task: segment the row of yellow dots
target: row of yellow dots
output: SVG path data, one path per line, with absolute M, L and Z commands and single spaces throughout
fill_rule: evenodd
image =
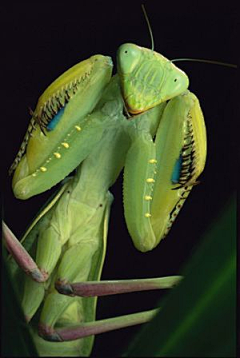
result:
M 148 201 L 152 200 L 152 196 L 148 195 L 145 195 L 144 198 L 147 202 Z M 154 183 L 155 181 L 155 179 L 153 178 L 147 178 L 146 181 L 148 183 Z M 157 160 L 153 158 L 154 159 L 150 159 L 149 162 L 151 164 L 156 164 L 157 162 Z M 145 217 L 147 218 L 151 217 L 151 215 L 148 211 L 146 214 L 145 212 Z M 155 171 L 154 173 L 156 173 Z
M 71 146 L 65 141 L 60 144 L 65 148 L 67 149 Z M 55 158 L 59 159 L 61 158 L 61 154 L 59 152 L 55 152 L 53 153 L 55 157 Z M 44 166 L 43 166 L 39 168 L 41 172 L 46 172 L 47 170 L 48 169 Z M 81 131 L 81 127 L 77 125 L 75 125 L 75 129 L 78 131 Z M 32 174 L 32 176 L 36 176 L 36 172 Z M 49 158 L 47 162 L 50 162 L 48 161 L 52 159 L 50 158 Z M 70 136 L 70 134 L 67 135 Z

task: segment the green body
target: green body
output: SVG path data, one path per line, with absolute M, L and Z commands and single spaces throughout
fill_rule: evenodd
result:
M 41 355 L 87 356 L 91 352 L 93 337 L 60 343 L 47 342 L 37 335 L 37 323 L 52 327 L 72 325 L 95 320 L 96 298 L 67 297 L 60 294 L 54 289 L 54 281 L 59 280 L 74 282 L 99 280 L 105 255 L 108 223 L 112 196 L 108 190 L 124 166 L 124 206 L 126 223 L 135 247 L 143 252 L 153 249 L 168 232 L 183 203 L 204 167 L 206 154 L 206 135 L 203 117 L 197 98 L 187 90 L 188 82 L 187 76 L 164 57 L 152 51 L 130 44 L 120 46 L 118 54 L 118 76 L 111 77 L 111 60 L 107 57 L 97 55 L 73 67 L 53 83 L 40 98 L 22 147 L 12 167 L 14 171 L 13 189 L 16 196 L 23 200 L 47 190 L 61 180 L 77 167 L 76 174 L 67 181 L 53 200 L 29 229 L 22 241 L 43 271 L 50 275 L 46 283 L 37 283 L 27 277 L 23 285 L 19 282 L 24 312 L 32 327 L 35 341 Z M 62 116 L 54 129 L 48 132 L 50 119 L 64 107 Z M 171 179 L 179 156 L 183 159 L 177 182 Z M 20 274 L 12 261 L 12 270 L 17 280 Z M 138 114 L 130 118 L 125 111 L 126 107 L 130 113 Z M 153 91 L 148 99 L 148 90 Z M 64 87 L 68 95 L 63 95 Z

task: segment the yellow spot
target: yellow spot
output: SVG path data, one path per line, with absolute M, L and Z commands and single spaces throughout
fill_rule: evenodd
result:
M 146 181 L 148 183 L 154 183 L 156 181 L 152 178 L 147 178 Z
M 36 175 L 36 173 L 33 173 L 32 176 L 35 177 Z
M 61 145 L 66 148 L 69 148 L 69 144 L 65 142 L 62 142 Z
M 148 201 L 153 199 L 152 198 L 152 197 L 148 195 L 147 195 L 143 198 Z
M 47 170 L 47 168 L 45 167 L 40 167 L 40 169 L 42 172 L 46 172 Z
M 61 158 L 61 154 L 57 152 L 54 152 L 54 156 L 58 159 Z
M 145 213 L 145 217 L 149 218 L 150 216 L 151 218 L 151 214 L 149 213 Z
M 75 127 L 77 131 L 81 131 L 81 127 L 77 125 Z
M 155 159 L 150 159 L 149 162 L 151 164 L 157 163 L 157 160 Z

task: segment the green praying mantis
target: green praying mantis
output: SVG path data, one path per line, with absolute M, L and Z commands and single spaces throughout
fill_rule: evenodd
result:
M 166 58 L 155 51 L 127 43 L 119 47 L 117 55 L 117 75 L 112 77 L 113 64 L 109 56 L 95 55 L 68 70 L 49 86 L 39 99 L 22 144 L 10 171 L 14 172 L 13 181 L 13 190 L 16 197 L 24 200 L 47 190 L 63 180 L 63 184 L 54 197 L 46 206 L 28 229 L 21 241 L 27 251 L 16 241 L 8 228 L 4 226 L 7 246 L 12 255 L 10 261 L 13 277 L 18 280 L 24 314 L 31 327 L 33 337 L 40 355 L 88 356 L 91 351 L 95 334 L 122 327 L 146 322 L 154 316 L 155 310 L 103 321 L 95 321 L 96 297 L 109 294 L 173 287 L 182 277 L 176 276 L 144 280 L 113 281 L 101 282 L 100 278 L 105 255 L 110 208 L 114 196 L 108 191 L 124 168 L 123 194 L 125 217 L 128 230 L 136 248 L 143 252 L 151 250 L 167 235 L 183 204 L 204 168 L 206 157 L 206 132 L 203 115 L 197 97 L 188 90 L 189 81 L 187 75 Z M 29 274 L 23 277 L 14 259 Z M 27 252 L 35 259 L 36 263 L 32 261 Z M 74 171 L 74 175 L 64 179 Z

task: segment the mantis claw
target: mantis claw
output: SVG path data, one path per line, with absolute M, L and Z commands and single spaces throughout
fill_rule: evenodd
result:
M 31 276 L 32 277 L 34 281 L 41 283 L 47 281 L 48 277 L 49 277 L 48 273 L 43 270 L 37 268 L 32 271 L 27 272 L 27 274 Z
M 53 328 L 42 323 L 40 323 L 38 327 L 38 331 L 39 335 L 40 336 L 45 340 L 52 342 L 62 342 L 62 340 L 61 338 Z
M 60 279 L 55 282 L 55 287 L 58 292 L 62 294 L 74 297 L 75 296 L 71 283 L 70 285 L 67 281 L 63 280 L 60 280 Z

